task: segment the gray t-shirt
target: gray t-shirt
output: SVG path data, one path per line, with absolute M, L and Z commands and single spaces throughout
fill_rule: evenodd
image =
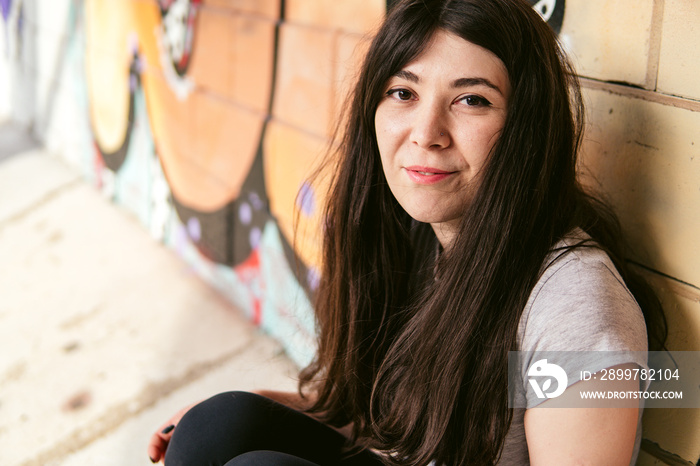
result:
M 517 345 L 521 352 L 550 351 L 599 351 L 642 352 L 628 354 L 625 358 L 600 369 L 623 363 L 635 363 L 642 367 L 646 367 L 646 361 L 642 356 L 647 350 L 646 326 L 642 312 L 607 255 L 597 247 L 580 247 L 563 252 L 556 249 L 588 241 L 588 246 L 594 246 L 589 237 L 581 230 L 574 230 L 554 251 L 547 260 L 544 272 L 532 291 L 519 323 Z M 530 465 L 524 426 L 525 409 L 514 409 L 512 424 L 507 436 L 499 466 Z M 641 439 L 641 413 L 640 409 L 635 448 L 631 464 L 635 464 Z M 577 382 L 577 378 L 568 379 L 569 386 Z M 523 367 L 529 367 L 530 361 L 525 361 Z M 528 399 L 528 408 L 535 404 Z

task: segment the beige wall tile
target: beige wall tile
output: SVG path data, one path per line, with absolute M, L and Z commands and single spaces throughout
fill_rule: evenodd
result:
M 667 343 L 668 349 L 672 351 L 700 351 L 700 317 L 700 291 L 694 296 L 683 296 L 679 294 L 670 285 L 673 281 L 663 278 L 663 282 L 657 281 L 651 282 L 663 307 L 667 321 L 669 333 Z
M 122 144 L 126 135 L 129 119 L 129 92 L 128 65 L 122 60 L 117 61 L 107 54 L 89 53 L 86 60 L 86 79 L 90 100 L 89 110 L 92 126 L 93 135 L 102 149 L 107 152 L 115 152 Z
M 677 409 L 645 409 L 643 420 L 643 437 L 657 443 L 664 450 L 674 454 L 694 464 L 700 454 L 700 414 L 697 409 L 690 409 L 681 408 Z
M 131 1 L 120 4 L 104 0 L 96 1 L 86 2 L 84 14 L 88 19 L 85 23 L 85 82 L 89 103 L 89 110 L 93 134 L 104 151 L 111 152 L 117 150 L 123 143 L 128 122 L 129 106 L 129 66 L 131 62 L 131 51 L 129 47 L 129 31 L 134 29 L 132 19 L 134 15 Z
M 667 466 L 667 464 L 658 459 L 643 451 L 640 451 L 636 464 L 636 466 Z
M 320 264 L 320 228 L 326 188 L 322 182 L 306 188 L 306 202 L 299 215 L 297 235 L 295 242 L 294 230 L 295 216 L 302 204 L 297 196 L 301 188 L 309 179 L 325 154 L 326 141 L 274 120 L 267 127 L 264 143 L 264 166 L 265 182 L 270 203 L 270 210 L 276 219 L 282 233 L 290 244 L 295 244 L 295 250 L 305 265 L 318 268 Z
M 247 16 L 237 16 L 235 22 L 233 64 L 233 97 L 237 102 L 261 112 L 267 112 L 272 91 L 272 77 L 273 73 L 275 25 L 273 21 Z
M 664 450 L 694 463 L 700 455 L 700 414 L 697 409 L 646 409 L 644 416 L 644 437 L 656 443 Z M 700 342 L 697 337 L 700 333 L 700 293 L 690 296 L 682 296 L 677 293 L 679 287 L 689 289 L 682 285 L 675 284 L 670 280 L 663 277 L 651 280 L 663 307 L 669 327 L 668 349 L 672 351 L 700 351 Z M 637 464 L 654 465 L 652 461 Z
M 264 116 L 237 107 L 223 100 L 196 92 L 193 96 L 195 100 L 195 132 L 197 136 L 196 147 L 190 158 L 191 162 L 198 165 L 204 173 L 202 183 L 216 185 L 219 190 L 226 193 L 219 198 L 220 207 L 236 199 L 254 161 L 260 139 Z M 202 199 L 202 203 L 211 199 Z
M 327 134 L 331 115 L 333 71 L 333 58 L 335 33 L 329 32 L 307 27 L 286 24 L 281 27 L 277 75 L 273 113 L 275 117 L 323 137 Z
M 319 26 L 324 28 L 337 29 L 364 34 L 372 31 L 379 25 L 385 14 L 386 0 L 367 0 L 360 2 L 356 0 L 316 0 L 312 2 L 305 0 L 287 0 L 286 5 L 286 19 L 291 22 Z
M 657 85 L 660 92 L 693 98 L 700 101 L 700 2 L 688 0 L 665 0 L 662 37 L 658 79 Z
M 188 74 L 197 86 L 221 96 L 231 97 L 232 92 L 233 40 L 235 24 L 233 15 L 223 10 L 212 8 L 202 8 L 197 17 L 192 57 Z
M 370 43 L 370 39 L 358 34 L 340 34 L 336 43 L 336 48 L 334 64 L 333 101 L 330 125 L 335 125 L 342 114 L 349 107 L 351 100 L 350 94 L 359 74 L 363 59 Z
M 215 6 L 219 8 L 225 8 L 229 10 L 240 12 L 251 13 L 264 16 L 271 19 L 275 19 L 279 18 L 280 6 L 280 0 L 204 0 L 204 4 L 208 6 Z
M 583 76 L 604 80 L 625 82 L 644 86 L 647 70 L 653 6 L 653 0 L 567 0 L 564 21 L 560 37 L 570 53 L 579 73 Z
M 635 250 L 635 259 L 647 266 L 673 277 L 700 287 L 700 244 L 697 240 L 700 234 L 700 113 L 594 90 L 586 90 L 590 123 L 584 142 L 582 161 L 585 167 L 593 176 L 583 176 L 584 184 L 599 185 L 618 211 L 625 233 Z

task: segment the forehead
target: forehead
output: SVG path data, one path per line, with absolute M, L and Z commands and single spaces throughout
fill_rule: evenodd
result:
M 439 30 L 434 33 L 425 49 L 402 68 L 422 77 L 449 80 L 464 78 L 485 78 L 507 91 L 510 87 L 508 75 L 505 65 L 494 53 L 445 30 Z

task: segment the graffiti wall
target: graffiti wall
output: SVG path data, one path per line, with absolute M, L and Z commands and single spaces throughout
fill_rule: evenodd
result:
M 274 161 L 270 146 L 275 144 L 273 105 L 283 10 L 278 3 L 235 5 L 230 2 L 166 1 L 161 2 L 90 0 L 84 4 L 85 38 L 85 70 L 88 110 L 94 143 L 94 168 L 98 185 L 121 203 L 130 205 L 148 226 L 153 235 L 170 245 L 249 314 L 250 318 L 287 342 L 293 334 L 301 351 L 312 349 L 312 326 L 302 326 L 294 312 L 308 312 L 310 262 L 296 261 L 290 245 L 290 227 L 277 212 L 281 197 L 302 185 L 303 170 L 289 170 L 305 160 L 295 160 L 293 152 Z M 287 175 L 281 183 L 270 164 Z M 314 209 L 305 209 L 305 217 L 313 218 Z M 298 360 L 310 357 L 294 353 Z
M 27 124 L 54 151 L 70 161 L 110 199 L 134 212 L 154 237 L 175 249 L 192 268 L 248 314 L 251 320 L 281 340 L 290 355 L 302 366 L 314 352 L 311 298 L 318 283 L 320 211 L 324 201 L 322 186 L 308 184 L 309 175 L 321 160 L 372 31 L 394 1 L 307 0 L 0 0 L 2 19 L 0 75 L 0 114 Z M 620 212 L 624 230 L 635 246 L 632 258 L 655 285 L 664 302 L 671 327 L 670 350 L 696 350 L 700 332 L 699 215 L 700 144 L 696 141 L 700 122 L 700 66 L 698 29 L 687 26 L 700 20 L 700 7 L 681 0 L 528 0 L 535 10 L 551 25 L 572 57 L 582 79 L 590 120 L 583 147 L 582 179 L 605 194 Z M 651 414 L 647 423 L 646 464 L 676 455 L 695 462 L 700 454 L 700 441 L 679 441 L 663 416 Z M 680 417 L 684 430 L 699 433 L 691 416 Z
M 312 3 L 273 1 L 255 3 L 194 0 L 124 1 L 86 0 L 83 9 L 85 33 L 84 61 L 88 111 L 94 146 L 94 168 L 97 185 L 119 202 L 133 207 L 156 238 L 165 240 L 200 268 L 214 269 L 207 274 L 225 289 L 237 289 L 233 297 L 256 322 L 276 334 L 293 307 L 310 314 L 308 300 L 319 279 L 319 212 L 324 199 L 307 180 L 326 145 L 366 36 L 382 17 L 387 6 L 383 1 L 366 2 L 358 12 L 353 2 Z M 558 31 L 563 21 L 564 1 L 539 1 L 532 4 Z M 312 348 L 311 328 L 292 318 L 289 322 L 306 348 Z M 293 234 L 295 217 L 300 223 L 297 237 Z M 287 303 L 287 296 L 297 296 L 295 303 Z

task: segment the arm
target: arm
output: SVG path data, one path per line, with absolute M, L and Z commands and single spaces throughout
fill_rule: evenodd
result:
M 595 465 L 628 466 L 632 458 L 638 421 L 639 400 L 590 400 L 582 407 L 568 407 L 582 405 L 580 393 L 584 391 L 639 391 L 639 382 L 635 380 L 625 381 L 603 381 L 593 379 L 572 384 L 559 398 L 549 400 L 537 407 L 526 411 L 524 421 L 527 443 L 530 456 L 530 461 L 533 466 L 563 465 Z M 624 364 L 614 368 L 637 368 L 637 364 Z

